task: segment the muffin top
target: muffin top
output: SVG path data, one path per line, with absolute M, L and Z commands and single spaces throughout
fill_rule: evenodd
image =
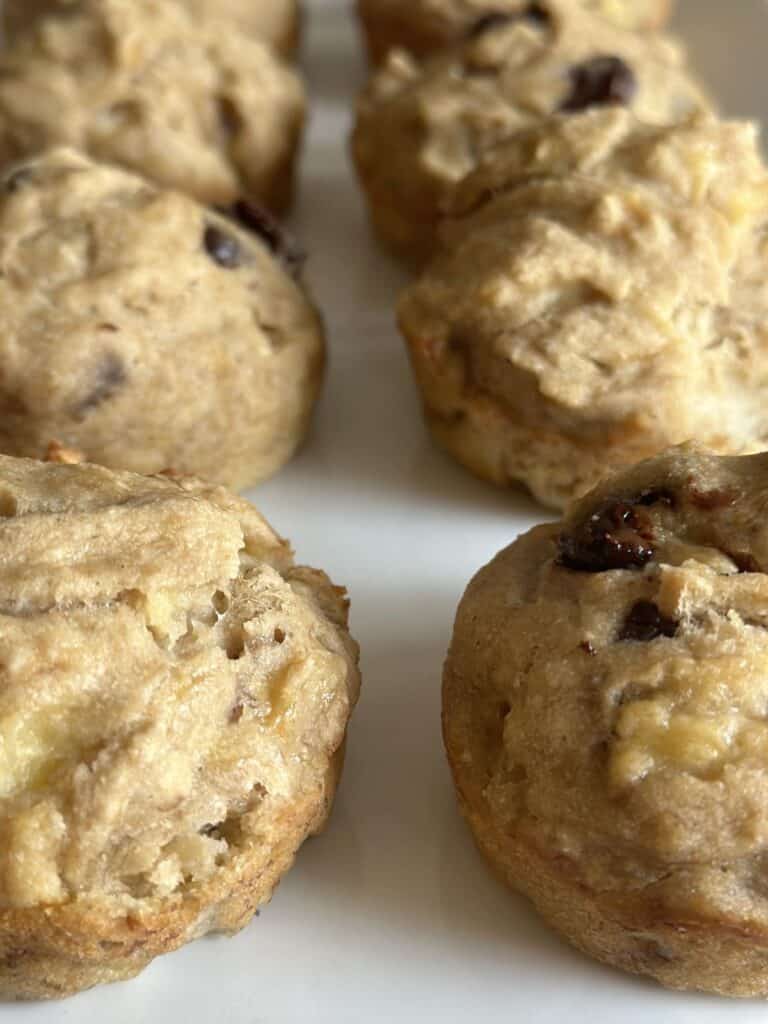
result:
M 242 193 L 269 203 L 273 197 L 275 173 L 289 163 L 303 119 L 303 89 L 297 76 L 266 47 L 223 20 L 195 19 L 180 5 L 162 0 L 76 0 L 30 21 L 14 35 L 13 45 L 0 56 L 0 160 L 7 162 L 26 157 L 55 144 L 70 145 L 102 160 L 126 166 L 162 184 L 184 190 L 207 203 L 228 203 Z
M 89 465 L 52 465 L 2 456 L 0 468 L 0 909 L 83 902 L 116 913 L 195 893 L 224 865 L 237 872 L 237 858 L 260 844 L 269 850 L 293 804 L 322 788 L 357 694 L 356 649 L 347 633 L 345 596 L 320 572 L 295 566 L 289 548 L 246 501 L 190 478 L 141 477 Z
M 434 50 L 458 38 L 482 18 L 509 13 L 518 14 L 532 11 L 543 6 L 542 2 L 527 0 L 358 0 L 362 13 L 374 26 L 383 19 L 387 27 L 401 27 L 400 40 L 396 31 L 393 40 L 403 45 L 414 44 L 421 53 Z M 669 0 L 570 0 L 571 4 L 594 12 L 622 27 L 633 30 L 659 27 L 666 18 L 670 5 Z

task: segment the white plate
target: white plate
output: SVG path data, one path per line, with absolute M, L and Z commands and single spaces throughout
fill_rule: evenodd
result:
M 252 495 L 279 530 L 291 537 L 302 560 L 325 568 L 350 588 L 354 631 L 363 648 L 364 692 L 353 723 L 345 778 L 331 824 L 325 835 L 308 843 L 269 907 L 239 937 L 206 939 L 156 962 L 137 980 L 95 990 L 60 1004 L 5 1006 L 0 1012 L 9 1024 L 74 1021 L 78 1024 L 316 1022 L 505 1022 L 535 1015 L 538 1024 L 765 1022 L 765 1005 L 667 993 L 653 984 L 601 967 L 571 950 L 543 925 L 528 905 L 492 881 L 457 814 L 441 746 L 439 724 L 440 671 L 458 598 L 474 570 L 544 514 L 526 499 L 479 484 L 432 449 L 425 438 L 403 349 L 392 326 L 392 301 L 401 276 L 370 241 L 345 149 L 350 107 L 364 68 L 349 11 L 331 0 L 318 0 L 308 25 L 308 71 L 316 107 L 304 164 L 303 194 L 296 222 L 311 254 L 310 280 L 327 316 L 333 363 L 318 428 L 308 449 L 279 478 Z M 705 75 L 731 114 L 768 115 L 765 49 L 766 11 L 757 0 L 683 0 L 677 26 L 689 39 Z

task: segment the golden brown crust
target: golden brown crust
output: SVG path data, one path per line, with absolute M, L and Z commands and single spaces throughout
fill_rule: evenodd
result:
M 212 931 L 233 934 L 247 925 L 258 908 L 268 902 L 283 875 L 289 870 L 304 839 L 320 830 L 327 819 L 338 780 L 338 772 L 330 769 L 326 786 L 306 796 L 301 804 L 286 807 L 275 823 L 275 838 L 268 850 L 255 846 L 242 854 L 200 889 L 188 894 L 174 905 L 160 907 L 153 913 L 116 917 L 97 908 L 87 910 L 78 904 L 34 909 L 0 909 L 0 998 L 22 1000 L 61 998 L 96 985 L 129 979 L 143 970 L 156 957 L 179 948 L 192 939 Z M 332 759 L 332 766 L 339 765 L 339 757 Z
M 577 948 L 595 959 L 633 974 L 651 976 L 668 988 L 686 991 L 706 991 L 729 997 L 756 997 L 768 995 L 768 933 L 737 932 L 709 921 L 660 919 L 627 901 L 604 899 L 564 873 L 558 861 L 499 832 L 489 815 L 481 810 L 483 797 L 467 783 L 461 753 L 455 748 L 450 721 L 450 700 L 448 696 L 443 721 L 446 747 L 462 811 L 472 831 L 479 849 L 501 881 L 529 898 L 543 918 Z M 446 675 L 446 696 L 452 685 Z
M 62 464 L 78 464 L 86 461 L 84 453 L 77 449 L 67 447 L 57 440 L 52 440 L 48 445 L 45 454 L 44 461 Z

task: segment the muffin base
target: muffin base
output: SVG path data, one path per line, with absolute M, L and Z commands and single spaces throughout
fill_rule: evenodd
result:
M 577 439 L 554 429 L 543 410 L 540 428 L 516 418 L 514 409 L 468 383 L 462 363 L 443 354 L 434 356 L 428 339 L 410 337 L 401 320 L 401 330 L 406 338 L 413 367 L 422 396 L 424 414 L 429 431 L 437 444 L 477 477 L 501 486 L 527 488 L 537 500 L 548 507 L 562 508 L 572 499 L 585 493 L 615 467 L 647 458 L 671 442 L 663 438 L 652 439 L 628 426 L 623 429 L 615 427 L 590 442 Z
M 668 988 L 745 998 L 768 995 L 768 934 L 712 920 L 676 919 L 640 905 L 635 897 L 593 891 L 577 878 L 563 857 L 551 856 L 498 829 L 483 795 L 482 773 L 467 756 L 467 735 L 475 726 L 467 701 L 478 695 L 465 694 L 447 665 L 444 682 L 443 736 L 461 810 L 469 825 L 478 848 L 501 881 L 530 899 L 541 916 L 576 948 L 599 961 L 630 973 L 650 977 Z
M 233 935 L 248 924 L 260 906 L 268 903 L 282 877 L 290 868 L 302 843 L 310 836 L 320 832 L 328 819 L 344 762 L 344 745 L 333 756 L 323 785 L 296 804 L 284 807 L 272 824 L 270 843 L 241 851 L 206 884 L 145 911 L 127 910 L 85 902 L 56 906 L 0 910 L 0 1000 L 9 1001 L 54 999 L 68 996 L 99 984 L 130 979 L 140 973 L 156 956 L 176 950 L 188 942 L 214 931 Z

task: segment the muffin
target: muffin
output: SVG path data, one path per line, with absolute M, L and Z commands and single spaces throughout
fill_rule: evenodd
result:
M 239 489 L 268 476 L 287 461 L 306 434 L 323 375 L 324 343 L 320 318 L 299 281 L 300 257 L 265 213 L 241 201 L 226 214 L 206 209 L 184 194 L 161 189 L 123 170 L 95 163 L 70 150 L 56 150 L 12 170 L 0 185 L 0 452 L 39 459 L 52 438 L 84 452 L 89 461 L 142 473 L 156 473 L 168 468 L 205 477 Z
M 379 63 L 393 48 L 403 48 L 418 56 L 429 54 L 457 41 L 480 19 L 490 15 L 535 11 L 541 5 L 526 0 L 403 0 L 358 0 L 358 12 L 372 62 Z M 571 6 L 585 7 L 623 27 L 631 30 L 658 28 L 667 20 L 671 5 L 670 0 L 568 0 Z
M 625 105 L 642 121 L 655 125 L 677 124 L 696 111 L 710 109 L 709 101 L 687 67 L 683 51 L 673 39 L 659 34 L 644 35 L 618 28 L 570 0 L 550 0 L 535 6 L 535 16 L 498 15 L 482 19 L 462 43 L 421 63 L 401 50 L 392 52 L 360 97 L 352 143 L 353 156 L 368 201 L 372 223 L 382 240 L 412 264 L 422 263 L 435 250 L 437 223 L 461 180 L 476 168 L 484 153 L 500 141 L 556 112 L 566 116 L 595 107 Z
M 0 57 L 0 165 L 18 161 L 57 145 L 73 146 L 96 159 L 125 167 L 168 187 L 186 191 L 205 204 L 230 204 L 242 195 L 280 212 L 287 208 L 292 197 L 294 162 L 301 135 L 305 105 L 302 85 L 296 74 L 267 47 L 224 20 L 195 19 L 180 5 L 163 0 L 76 0 L 27 22 Z
M 322 572 L 295 566 L 289 546 L 276 535 L 251 505 L 220 488 L 189 478 L 145 477 L 89 465 L 58 465 L 0 456 L 0 561 L 4 601 L 0 620 L 0 820 L 0 994 L 4 998 L 59 998 L 92 985 L 132 977 L 156 957 L 210 931 L 236 932 L 268 899 L 306 837 L 320 829 L 329 812 L 339 774 L 345 731 L 359 688 L 356 646 L 347 633 L 347 602 Z
M 482 851 L 502 878 L 531 899 L 546 920 L 580 949 L 606 963 L 656 979 L 666 986 L 737 996 L 768 996 L 768 859 L 768 732 L 764 713 L 768 692 L 768 531 L 768 455 L 722 458 L 693 447 L 676 448 L 611 478 L 569 510 L 563 522 L 534 529 L 497 556 L 471 583 L 460 605 L 444 678 L 444 735 L 460 803 Z
M 758 150 L 755 126 L 700 118 L 675 127 L 642 126 L 627 110 L 617 108 L 554 119 L 497 147 L 457 191 L 453 217 L 442 226 L 443 251 L 403 296 L 398 314 L 422 394 L 427 422 L 437 442 L 478 476 L 503 485 L 524 483 L 541 502 L 557 507 L 591 487 L 613 467 L 637 461 L 692 438 L 722 454 L 746 454 L 768 446 L 768 359 L 766 249 L 768 178 Z

